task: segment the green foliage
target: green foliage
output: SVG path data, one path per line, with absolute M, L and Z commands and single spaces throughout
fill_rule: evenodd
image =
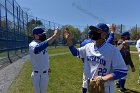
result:
M 87 25 L 86 29 L 85 27 L 82 33 L 81 39 L 83 39 L 81 41 L 85 39 L 86 37 L 87 39 L 88 30 L 89 32 L 89 27 Z
M 140 37 L 140 28 L 137 28 L 137 31 L 136 28 L 137 27 L 133 27 L 130 29 L 131 33 L 131 38 L 134 40 L 138 40 Z
M 31 20 L 27 23 L 28 33 L 29 36 L 32 36 L 32 31 L 34 27 L 39 26 L 43 26 L 43 22 L 42 24 L 41 20 L 37 20 L 33 19 Z

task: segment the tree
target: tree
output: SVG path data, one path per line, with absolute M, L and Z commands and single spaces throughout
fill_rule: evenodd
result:
M 30 20 L 27 24 L 28 32 L 29 30 L 28 35 L 31 36 L 32 35 L 32 31 L 34 27 L 39 26 L 43 26 L 43 22 L 42 24 L 41 20 L 37 20 L 34 19 Z
M 136 28 L 137 27 L 133 27 L 130 29 L 131 35 L 131 39 L 136 40 L 138 40 L 140 37 L 140 27 Z
M 81 41 L 83 41 L 86 37 L 87 39 L 87 35 L 89 30 L 89 26 L 88 26 L 85 28 L 84 29 L 81 36 Z

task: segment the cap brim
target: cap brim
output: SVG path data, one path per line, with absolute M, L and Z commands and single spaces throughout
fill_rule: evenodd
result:
M 46 34 L 46 31 L 44 31 L 43 34 Z
M 89 29 L 94 31 L 101 30 L 101 29 L 94 26 L 89 26 Z

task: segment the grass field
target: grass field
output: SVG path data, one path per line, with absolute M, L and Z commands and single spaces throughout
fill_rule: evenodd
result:
M 82 69 L 83 69 L 81 60 L 77 59 L 79 58 L 74 57 L 70 54 L 64 54 L 66 55 L 62 55 L 50 57 L 50 61 L 51 71 L 48 88 L 48 93 L 81 93 L 82 75 Z M 8 93 L 34 93 L 34 90 L 32 86 L 31 77 L 31 65 L 29 60 L 27 60 L 27 61 L 24 65 L 19 74 L 14 81 L 9 89 Z M 138 59 L 138 55 L 135 53 L 133 53 L 132 56 L 133 61 L 136 68 L 136 72 L 134 73 L 131 72 L 131 68 L 130 70 L 130 74 L 128 78 L 127 77 L 126 88 L 127 88 L 131 90 L 132 92 L 129 93 L 140 93 L 140 84 L 139 86 L 137 82 L 138 78 L 138 69 L 140 65 L 140 63 Z M 55 52 L 53 49 L 48 51 L 50 52 L 48 53 L 56 53 L 61 51 L 62 52 L 68 52 L 67 47 L 63 48 L 58 48 L 58 51 L 57 48 Z M 134 47 L 130 49 L 132 50 L 136 48 Z M 119 93 L 118 89 L 117 91 L 116 89 L 116 93 Z

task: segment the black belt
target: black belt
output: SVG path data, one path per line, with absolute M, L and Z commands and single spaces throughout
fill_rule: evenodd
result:
M 39 71 L 34 71 L 35 73 L 39 73 Z M 47 73 L 47 71 L 43 71 L 43 73 Z

